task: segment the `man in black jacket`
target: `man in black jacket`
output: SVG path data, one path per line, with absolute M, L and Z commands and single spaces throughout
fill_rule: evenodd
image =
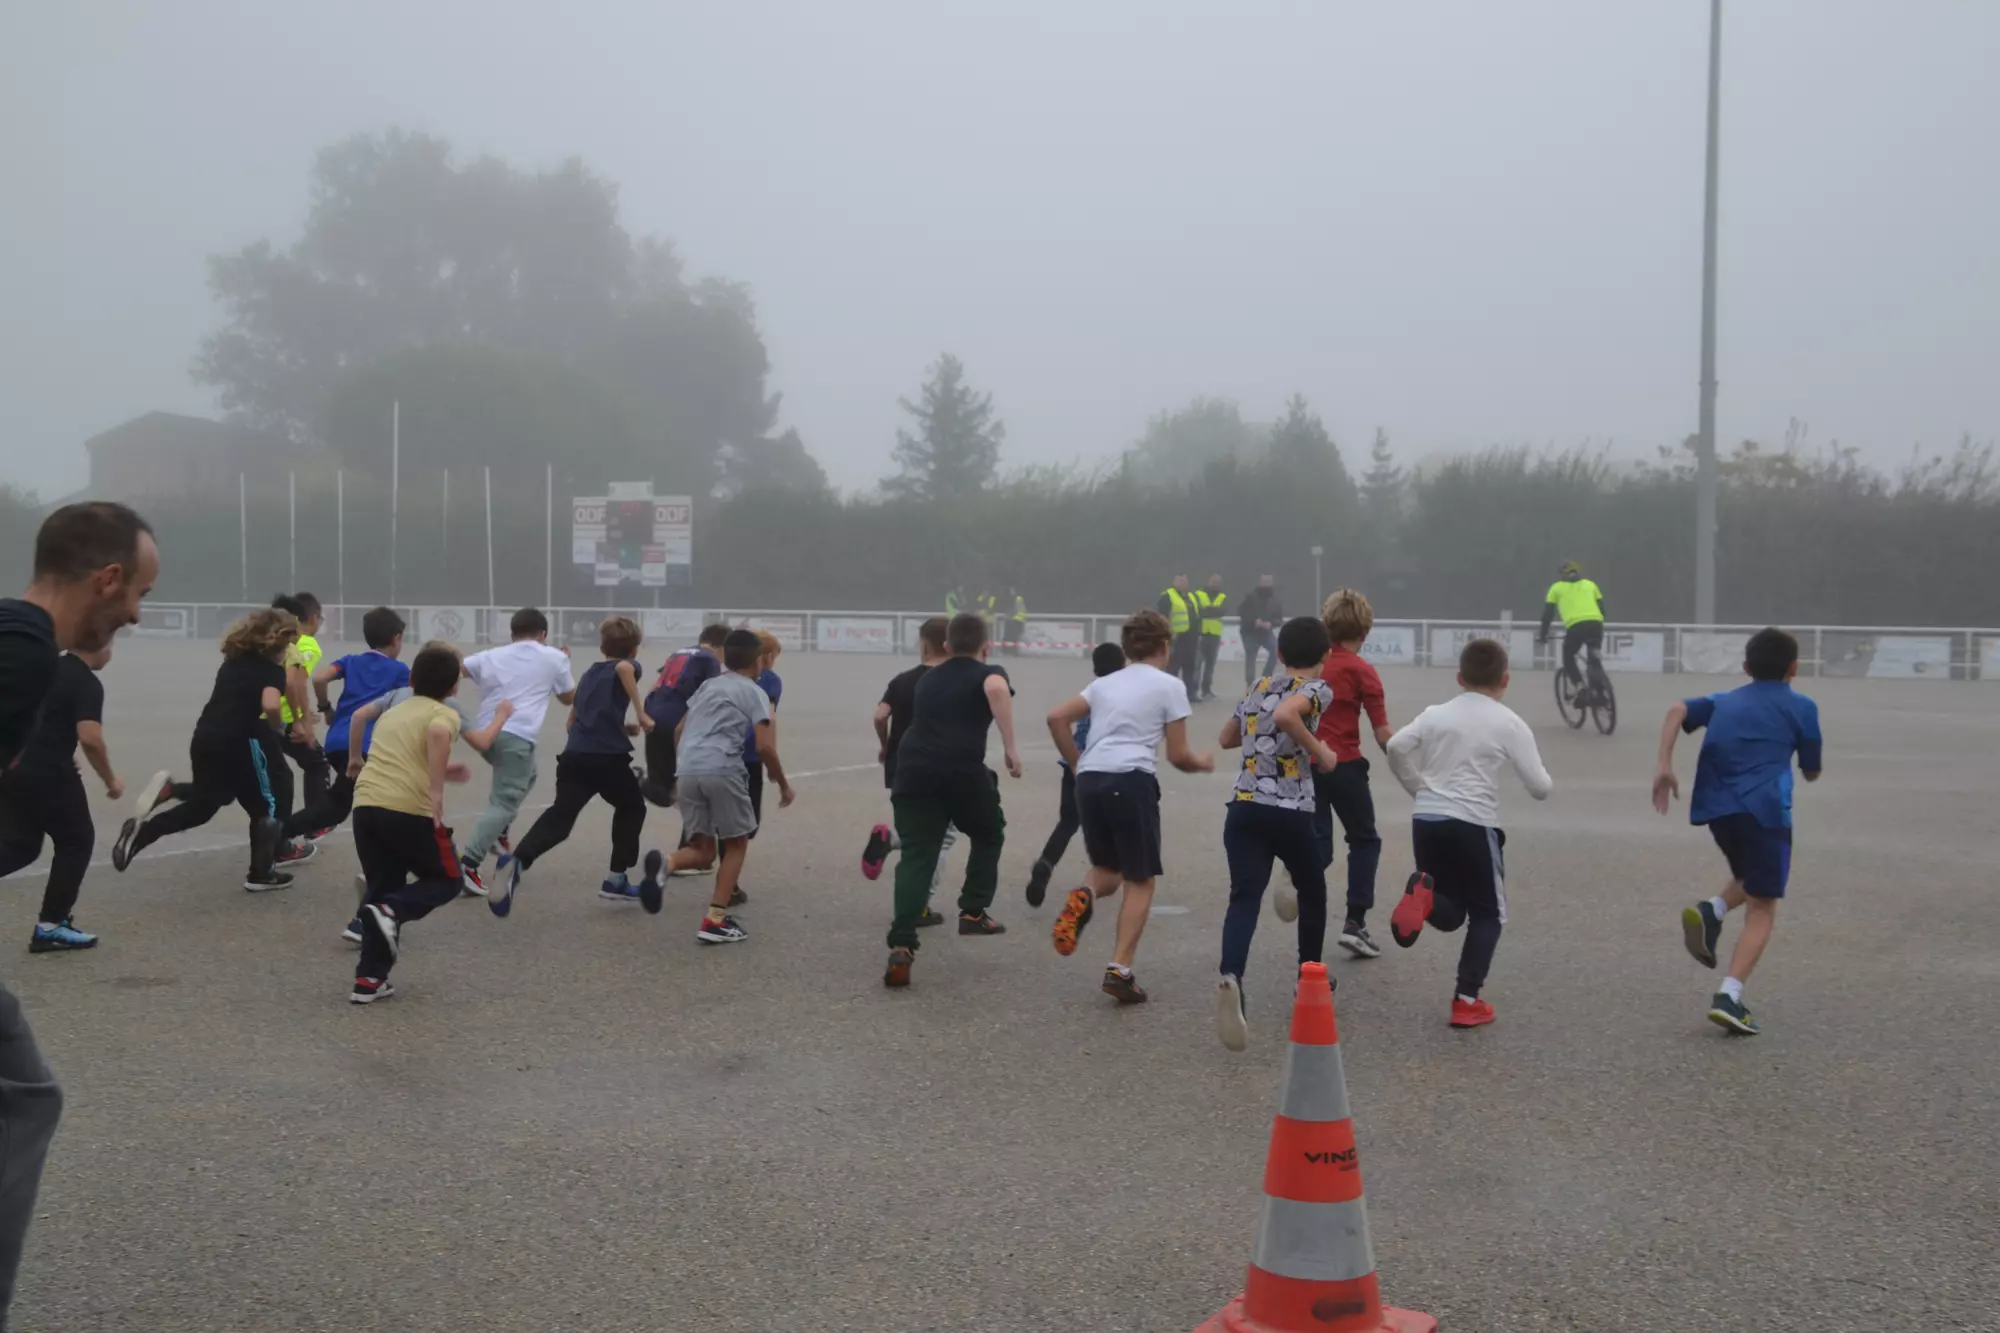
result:
M 95 652 L 107 646 L 118 629 L 137 621 L 140 603 L 158 576 L 158 555 L 149 526 L 127 506 L 100 502 L 64 506 L 45 519 L 36 539 L 33 582 L 20 599 L 0 599 L 0 770 L 12 765 L 32 734 L 44 699 L 54 685 L 61 651 Z M 62 1092 L 41 1055 L 14 994 L 0 986 L 0 1328 L 4 1328 L 15 1279 L 47 1154 L 62 1108 Z M 0 808 L 0 824 L 11 817 Z
M 1274 575 L 1262 574 L 1256 588 L 1245 597 L 1239 613 L 1240 635 L 1244 653 L 1245 691 L 1262 675 L 1269 675 L 1274 671 L 1276 663 L 1276 630 L 1283 622 L 1283 612 L 1276 593 Z M 1264 654 L 1264 663 L 1261 673 L 1257 670 L 1258 651 L 1261 646 Z

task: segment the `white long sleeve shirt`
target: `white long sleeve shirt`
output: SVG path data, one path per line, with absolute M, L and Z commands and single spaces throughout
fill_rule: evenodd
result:
M 1502 768 L 1510 765 L 1534 800 L 1547 799 L 1554 785 L 1542 761 L 1531 729 L 1516 713 L 1488 695 L 1468 690 L 1448 702 L 1428 708 L 1391 738 L 1386 754 L 1392 772 L 1415 799 L 1414 812 L 1417 816 L 1441 816 L 1491 828 L 1500 827 L 1497 781 Z

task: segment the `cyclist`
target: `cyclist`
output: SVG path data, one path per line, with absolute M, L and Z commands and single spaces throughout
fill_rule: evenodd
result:
M 1562 668 L 1574 686 L 1581 688 L 1585 682 L 1576 662 L 1581 648 L 1588 644 L 1594 661 L 1602 645 L 1604 627 L 1603 598 L 1598 585 L 1583 576 L 1580 564 L 1569 560 L 1560 567 L 1558 580 L 1549 588 L 1541 621 L 1539 641 L 1548 642 L 1552 621 L 1559 616 L 1565 627 L 1562 651 Z

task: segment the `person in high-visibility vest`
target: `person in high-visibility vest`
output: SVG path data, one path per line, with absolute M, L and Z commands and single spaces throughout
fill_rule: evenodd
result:
M 982 586 L 974 608 L 986 623 L 989 641 L 998 637 L 996 630 L 998 615 L 998 595 L 988 586 Z
M 305 860 L 311 852 L 294 844 L 294 840 L 311 835 L 315 837 L 326 829 L 330 770 L 314 732 L 314 714 L 308 702 L 312 676 L 324 654 L 315 636 L 323 621 L 323 607 L 312 593 L 277 594 L 271 606 L 292 614 L 300 623 L 300 634 L 285 656 L 286 684 L 280 704 L 281 731 L 267 733 L 263 744 L 277 817 L 283 825 L 278 860 L 280 864 Z M 294 786 L 284 761 L 288 758 L 298 766 L 303 785 L 294 809 Z
M 1213 688 L 1214 669 L 1218 659 L 1224 625 L 1225 607 L 1228 595 L 1223 589 L 1223 576 L 1218 572 L 1210 576 L 1206 588 L 1193 593 L 1199 620 L 1198 660 L 1201 690 L 1195 701 L 1211 700 L 1216 697 Z
M 1027 609 L 1024 595 L 1017 588 L 1009 587 L 1012 598 L 1012 610 L 1009 629 L 1010 655 L 1018 655 L 1026 640 Z
M 945 593 L 945 615 L 947 619 L 959 614 L 966 600 L 962 587 L 954 586 Z
M 1187 574 L 1177 574 L 1158 600 L 1155 608 L 1168 619 L 1174 637 L 1169 662 L 1169 673 L 1182 679 L 1191 702 L 1197 697 L 1197 685 L 1199 628 L 1195 614 L 1195 605 Z

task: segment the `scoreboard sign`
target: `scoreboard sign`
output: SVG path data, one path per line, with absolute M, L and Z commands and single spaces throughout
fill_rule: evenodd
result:
M 648 485 L 615 485 L 613 495 L 572 499 L 572 563 L 592 567 L 597 586 L 614 586 L 627 582 L 654 587 L 692 584 L 692 498 L 684 496 L 654 497 Z

